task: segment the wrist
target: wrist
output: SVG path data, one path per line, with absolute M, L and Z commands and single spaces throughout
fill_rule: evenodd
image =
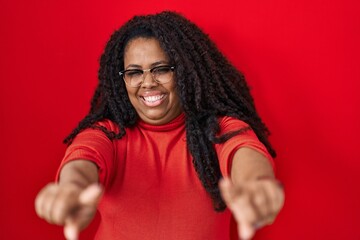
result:
M 84 183 L 79 182 L 75 181 L 67 181 L 61 182 L 60 180 L 59 185 L 60 187 L 64 187 L 75 190 L 80 191 L 86 188 L 86 184 Z

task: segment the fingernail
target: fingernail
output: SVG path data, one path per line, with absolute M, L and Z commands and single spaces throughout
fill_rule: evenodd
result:
M 241 236 L 242 240 L 247 240 L 251 238 L 253 234 L 253 231 L 249 228 L 242 228 Z
M 64 234 L 66 239 L 69 240 L 77 240 L 78 234 L 77 229 L 73 226 L 65 226 L 64 229 Z

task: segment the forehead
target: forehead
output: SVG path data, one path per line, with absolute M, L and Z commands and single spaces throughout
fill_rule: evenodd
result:
M 125 66 L 129 64 L 136 64 L 141 65 L 152 62 L 157 61 L 167 61 L 168 57 L 164 50 L 161 47 L 159 41 L 155 38 L 147 38 L 139 37 L 129 41 L 125 48 L 124 55 L 124 62 Z

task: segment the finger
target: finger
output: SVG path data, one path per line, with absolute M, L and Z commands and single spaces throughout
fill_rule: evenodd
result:
M 79 233 L 79 229 L 77 225 L 70 219 L 68 220 L 67 220 L 65 225 L 64 228 L 64 235 L 67 240 L 78 240 Z
M 251 201 L 251 195 L 247 194 L 235 199 L 235 200 L 233 204 L 233 214 L 238 223 L 239 227 L 239 232 L 241 239 L 248 239 L 252 238 L 255 232 L 255 224 L 260 218 L 258 214 Z
M 66 186 L 59 190 L 54 201 L 52 208 L 52 213 L 51 217 L 54 223 L 60 225 L 64 225 L 66 217 L 67 218 L 74 213 L 72 212 L 78 208 L 79 208 L 79 188 L 75 188 L 70 186 Z
M 43 219 L 52 224 L 53 223 L 52 216 L 53 205 L 56 198 L 57 193 L 58 189 L 57 185 L 53 184 L 55 185 L 51 185 L 47 188 L 42 197 L 43 198 L 42 203 L 41 210 Z
M 267 188 L 266 186 L 265 190 L 267 193 L 269 200 L 270 212 L 271 210 L 272 215 L 276 215 L 279 212 L 283 205 L 284 201 L 284 195 L 283 190 L 278 184 L 273 182 L 269 182 Z
M 96 212 L 96 207 L 92 206 L 81 206 L 80 208 L 76 209 L 77 210 L 73 212 L 73 214 L 68 217 L 65 222 L 64 234 L 66 234 L 65 236 L 70 239 L 76 239 L 80 231 L 87 227 L 94 217 Z
M 238 230 L 240 239 L 250 239 L 254 236 L 255 232 L 254 224 L 259 218 L 258 214 L 251 201 L 251 197 L 250 193 L 247 194 L 240 188 L 235 189 L 234 185 L 232 183 L 229 178 L 223 178 L 219 183 L 219 188 L 223 199 L 231 211 L 238 224 Z
M 238 224 L 239 236 L 242 239 L 248 239 L 252 238 L 255 233 L 255 224 L 260 218 L 258 213 L 254 207 L 251 201 L 251 195 L 249 194 L 244 193 L 243 195 L 239 196 L 233 197 L 231 204 L 231 211 Z
M 39 192 L 35 200 L 35 210 L 38 216 L 42 218 L 45 218 L 45 213 L 44 205 L 46 201 L 50 195 L 49 194 L 48 196 L 49 192 L 54 192 L 55 188 L 55 184 L 48 184 Z
M 267 200 L 266 210 L 262 209 L 261 220 L 256 222 L 254 226 L 255 226 L 256 230 L 266 225 L 269 225 L 273 223 L 278 213 L 282 207 L 283 205 L 283 198 L 284 194 L 282 189 L 277 182 L 269 181 L 264 182 L 264 183 L 262 188 L 265 194 L 265 196 Z M 255 202 L 256 198 L 254 198 Z
M 261 222 L 271 214 L 272 214 L 272 209 L 271 202 L 269 198 L 268 194 L 265 188 L 265 187 L 260 184 L 257 185 L 256 189 L 252 195 L 252 202 L 253 206 L 256 210 L 260 219 L 257 220 L 257 226 L 260 227 L 258 226 L 263 225 L 259 223 Z
M 80 194 L 79 198 L 79 202 L 82 204 L 90 206 L 94 206 L 96 207 L 102 195 L 103 190 L 99 184 L 93 184 L 89 186 Z
M 97 184 L 92 184 L 82 191 L 78 198 L 79 206 L 65 222 L 64 233 L 66 238 L 72 240 L 78 238 L 79 232 L 87 226 L 91 221 L 95 215 L 96 211 L 97 205 L 102 195 L 102 188 Z
M 276 197 L 277 195 L 275 202 L 276 200 L 275 209 L 277 210 L 276 214 L 277 213 L 283 208 L 285 200 L 285 196 L 283 186 L 278 184 L 276 186 L 276 193 L 277 191 Z
M 219 181 L 219 188 L 223 199 L 229 208 L 231 209 L 233 200 L 234 200 L 235 194 L 235 190 L 233 185 L 230 179 L 225 177 Z M 238 191 L 240 195 L 240 188 Z
M 239 236 L 242 240 L 247 240 L 251 239 L 254 235 L 256 230 L 255 229 L 252 225 L 245 222 L 243 223 L 238 224 L 238 228 Z

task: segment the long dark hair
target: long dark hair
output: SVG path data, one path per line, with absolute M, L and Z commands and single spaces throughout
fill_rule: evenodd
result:
M 225 204 L 221 198 L 218 186 L 218 180 L 222 177 L 219 166 L 217 155 L 213 147 L 214 143 L 222 142 L 231 137 L 231 135 L 218 138 L 215 134 L 219 131 L 218 116 L 231 116 L 242 120 L 248 123 L 259 139 L 264 144 L 271 155 L 275 158 L 275 152 L 267 139 L 269 132 L 265 125 L 257 114 L 251 94 L 243 75 L 227 60 L 210 39 L 201 29 L 180 14 L 166 11 L 155 15 L 136 16 L 123 25 L 119 30 L 115 31 L 108 42 L 100 60 L 100 68 L 98 74 L 99 82 L 91 102 L 91 107 L 88 114 L 63 142 L 70 143 L 77 134 L 85 128 L 94 127 L 94 123 L 103 119 L 109 119 L 118 125 L 120 130 L 116 133 L 103 128 L 104 133 L 111 139 L 118 139 L 126 134 L 125 129 L 136 124 L 138 116 L 128 98 L 124 82 L 118 74 L 123 68 L 124 64 L 123 59 L 125 46 L 130 40 L 138 37 L 155 38 L 159 41 L 161 46 L 168 55 L 170 60 L 175 66 L 176 86 L 185 116 L 187 146 L 193 158 L 193 165 L 204 187 L 213 200 L 215 210 L 220 211 L 225 209 Z

